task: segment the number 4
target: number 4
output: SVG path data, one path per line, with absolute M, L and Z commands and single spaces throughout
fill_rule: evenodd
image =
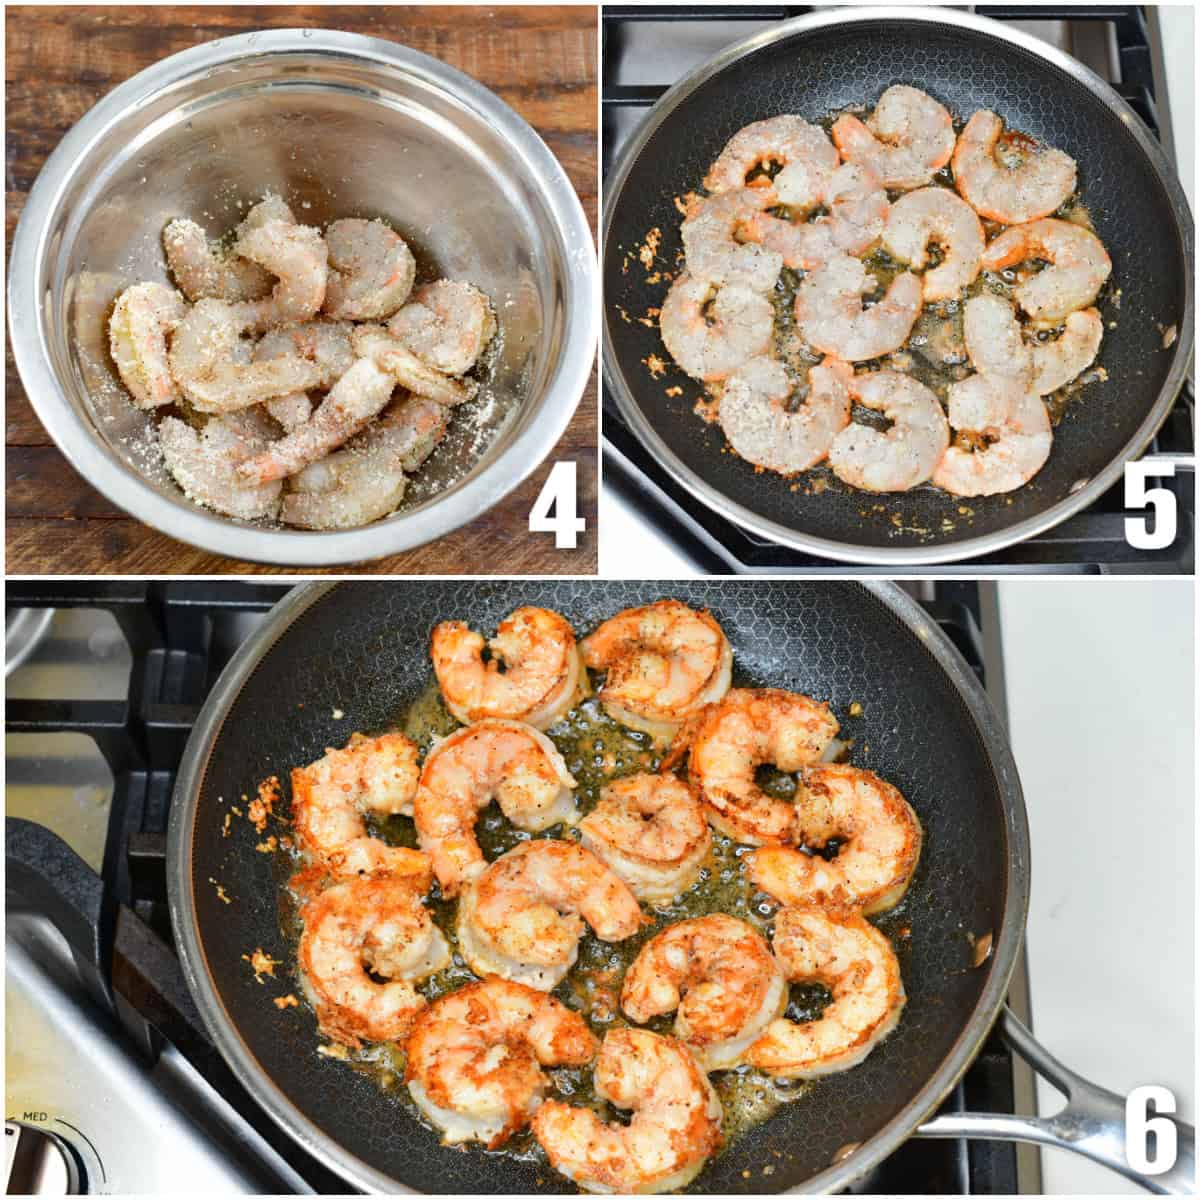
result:
M 1135 1170 L 1146 1175 L 1156 1175 L 1164 1173 L 1174 1165 L 1177 1155 L 1177 1129 L 1168 1117 L 1160 1115 L 1149 1116 L 1151 1102 L 1156 1114 L 1176 1112 L 1175 1096 L 1166 1087 L 1154 1085 L 1136 1087 L 1129 1093 L 1126 1103 L 1126 1131 L 1125 1146 L 1127 1163 Z M 1155 1138 L 1155 1153 L 1153 1159 L 1148 1156 L 1148 1143 L 1151 1132 Z
M 1176 538 L 1177 524 L 1176 498 L 1173 492 L 1163 487 L 1146 488 L 1147 480 L 1152 477 L 1174 477 L 1175 467 L 1173 463 L 1142 461 L 1127 463 L 1125 467 L 1124 502 L 1127 509 L 1152 509 L 1154 514 L 1152 530 L 1148 517 L 1126 517 L 1124 523 L 1125 536 L 1129 546 L 1139 550 L 1159 550 L 1170 546 Z
M 555 534 L 555 548 L 560 549 L 572 549 L 577 547 L 577 535 L 587 527 L 585 519 L 577 515 L 577 464 L 571 461 L 554 464 L 530 512 L 528 528 L 532 532 L 551 532 Z

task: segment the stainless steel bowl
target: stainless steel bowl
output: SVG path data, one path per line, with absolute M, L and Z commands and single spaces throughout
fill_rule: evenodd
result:
M 113 90 L 65 136 L 36 179 L 14 237 L 9 280 L 10 332 L 19 373 L 40 420 L 79 473 L 129 513 L 174 537 L 216 553 L 277 564 L 307 566 L 353 562 L 395 553 L 437 538 L 482 514 L 530 474 L 554 446 L 574 412 L 594 363 L 598 328 L 594 242 L 577 196 L 558 162 L 532 128 L 485 87 L 435 59 L 384 40 L 325 30 L 282 30 L 223 38 L 169 57 Z M 159 237 L 172 216 L 189 215 L 215 232 L 232 227 L 248 203 L 271 190 L 285 196 L 305 222 L 321 225 L 341 215 L 382 216 L 410 241 L 425 269 L 473 281 L 494 298 L 502 344 L 476 412 L 452 423 L 452 434 L 422 472 L 413 502 L 391 517 L 359 530 L 319 533 L 258 526 L 215 515 L 188 502 L 165 472 L 154 445 L 153 420 L 133 407 L 119 385 L 107 351 L 107 318 L 121 289 L 141 279 L 167 280 Z

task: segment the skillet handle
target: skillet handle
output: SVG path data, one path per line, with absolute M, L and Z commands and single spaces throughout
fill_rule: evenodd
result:
M 1117 1172 L 1152 1192 L 1163 1194 L 1193 1194 L 1196 1181 L 1195 1134 L 1194 1127 L 1168 1114 L 1161 1114 L 1173 1123 L 1177 1132 L 1177 1158 L 1169 1171 L 1149 1177 L 1131 1168 L 1125 1157 L 1125 1099 L 1080 1077 L 1051 1055 L 1006 1006 L 999 1017 L 998 1028 L 1005 1042 L 1067 1098 L 1067 1105 L 1052 1117 L 1034 1117 L 1006 1114 L 970 1113 L 939 1115 L 919 1126 L 913 1136 L 935 1138 L 975 1138 L 989 1140 L 1033 1142 L 1081 1154 Z

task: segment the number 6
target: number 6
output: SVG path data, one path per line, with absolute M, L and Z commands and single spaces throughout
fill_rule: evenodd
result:
M 1126 1098 L 1126 1130 L 1125 1149 L 1127 1162 L 1135 1170 L 1146 1175 L 1158 1175 L 1167 1171 L 1175 1164 L 1177 1153 L 1177 1131 L 1173 1122 L 1164 1115 L 1149 1116 L 1149 1104 L 1153 1102 L 1156 1113 L 1174 1113 L 1176 1109 L 1175 1097 L 1166 1087 L 1154 1085 L 1136 1087 Z M 1149 1136 L 1152 1132 L 1155 1138 L 1155 1155 L 1151 1159 L 1147 1154 Z
M 1172 491 L 1162 487 L 1146 488 L 1149 477 L 1174 477 L 1175 464 L 1147 461 L 1126 463 L 1125 470 L 1124 501 L 1126 508 L 1144 510 L 1149 506 L 1154 512 L 1153 530 L 1150 530 L 1148 517 L 1126 517 L 1124 523 L 1125 538 L 1130 546 L 1139 550 L 1163 550 L 1174 542 L 1177 529 L 1176 497 Z

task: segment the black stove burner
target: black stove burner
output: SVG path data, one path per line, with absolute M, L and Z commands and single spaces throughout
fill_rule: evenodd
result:
M 605 486 L 625 500 L 704 573 L 809 573 L 828 570 L 833 563 L 758 537 L 701 504 L 670 477 L 629 428 L 605 390 L 603 404 Z M 1123 485 L 1114 486 L 1089 508 L 1043 534 L 962 565 L 938 566 L 938 574 L 1017 573 L 1194 573 L 1195 478 L 1191 468 L 1179 464 L 1175 476 L 1154 481 L 1177 495 L 1178 535 L 1172 546 L 1160 551 L 1136 551 L 1125 541 Z M 602 165 L 607 177 L 629 123 L 621 118 L 631 110 L 647 111 L 668 89 L 668 84 L 623 84 L 623 60 L 633 22 L 778 21 L 812 12 L 811 6 L 749 6 L 650 5 L 605 7 L 602 14 Z M 1108 26 L 1116 48 L 1119 80 L 1112 85 L 1157 137 L 1162 134 L 1146 15 L 1143 6 L 980 6 L 973 8 L 980 15 L 1000 20 L 1087 22 Z M 1178 461 L 1194 457 L 1194 397 L 1189 381 L 1147 451 L 1147 455 Z M 928 574 L 929 567 L 854 567 L 862 574 Z

